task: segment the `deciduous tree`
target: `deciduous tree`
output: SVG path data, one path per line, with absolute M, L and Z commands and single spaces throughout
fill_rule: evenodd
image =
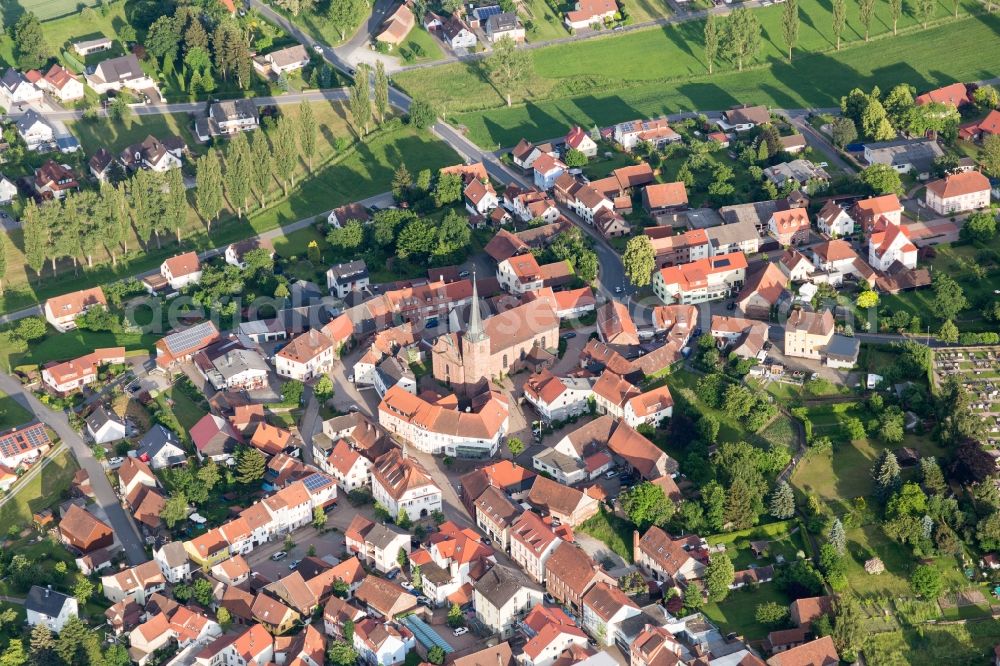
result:
M 356 130 L 361 137 L 367 135 L 372 116 L 372 109 L 370 85 L 370 67 L 363 63 L 358 65 L 355 76 L 355 81 L 350 91 L 349 103 Z
M 376 63 L 374 82 L 374 106 L 380 124 L 384 123 L 389 110 L 389 82 L 383 61 L 379 59 Z
M 198 158 L 196 162 L 196 172 L 195 201 L 198 212 L 205 221 L 209 231 L 211 231 L 211 224 L 218 216 L 223 206 L 223 178 L 219 159 L 216 150 L 209 150 L 206 154 Z
M 241 218 L 244 210 L 248 208 L 248 201 L 251 191 L 252 169 L 250 150 L 245 133 L 239 132 L 231 139 L 228 148 L 226 158 L 226 167 L 224 177 L 226 194 L 232 206 L 236 208 L 237 215 Z
M 622 258 L 625 273 L 630 282 L 637 287 L 642 287 L 650 284 L 652 272 L 656 269 L 655 252 L 648 235 L 643 234 L 631 238 L 628 242 Z
M 864 38 L 867 43 L 869 40 L 871 23 L 874 15 L 875 4 L 875 0 L 859 0 L 859 19 L 864 29 Z
M 725 552 L 714 553 L 704 573 L 706 587 L 710 601 L 717 602 L 724 600 L 729 592 L 729 586 L 733 583 L 735 574 L 733 563 Z
M 317 130 L 317 125 L 311 104 L 307 100 L 303 100 L 299 106 L 298 128 L 299 130 L 299 144 L 302 154 L 306 159 L 310 171 L 312 171 L 313 165 L 313 158 L 316 150 Z
M 799 13 L 797 0 L 786 0 L 782 13 L 781 24 L 783 37 L 788 50 L 789 63 L 792 61 L 792 52 L 793 48 L 797 42 L 799 30 Z M 867 2 L 873 2 L 873 0 L 861 0 Z
M 294 184 L 294 170 L 297 159 L 294 122 L 289 116 L 283 116 L 278 122 L 271 136 L 273 163 L 274 174 L 282 185 L 284 195 L 287 196 L 289 184 Z
M 744 64 L 754 59 L 759 52 L 761 44 L 761 25 L 753 11 L 745 7 L 739 7 L 730 14 L 725 23 L 725 46 L 728 57 L 736 63 L 739 71 L 742 71 Z
M 839 51 L 841 47 L 841 37 L 846 24 L 846 4 L 845 0 L 833 0 L 832 7 L 832 30 L 835 37 L 836 45 L 836 49 Z
M 529 78 L 532 72 L 532 61 L 529 54 L 524 49 L 518 49 L 516 43 L 509 36 L 505 36 L 493 45 L 493 51 L 484 63 L 491 82 L 505 98 L 508 108 L 512 104 L 511 96 L 515 87 Z
M 674 507 L 672 502 L 665 494 L 661 487 L 649 482 L 644 482 L 626 490 L 622 495 L 621 501 L 623 510 L 642 532 L 652 526 L 663 526 L 673 515 Z
M 718 20 L 714 13 L 709 13 L 706 19 L 704 31 L 705 57 L 709 75 L 713 70 L 714 63 L 719 53 L 719 40 L 720 38 Z

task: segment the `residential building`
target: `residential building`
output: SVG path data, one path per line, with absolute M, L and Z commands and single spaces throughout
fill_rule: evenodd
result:
M 510 544 L 510 530 L 519 513 L 519 509 L 509 500 L 504 492 L 495 486 L 489 485 L 474 502 L 474 514 L 477 526 L 503 550 L 507 550 Z
M 156 360 L 158 367 L 165 369 L 171 367 L 175 364 L 190 360 L 195 354 L 217 341 L 219 337 L 219 332 L 210 320 L 167 335 L 156 342 L 157 355 Z
M 130 54 L 102 61 L 95 67 L 93 73 L 85 74 L 86 81 L 97 93 L 102 94 L 113 90 L 120 91 L 124 88 L 143 93 L 154 99 L 159 100 L 159 94 L 156 82 L 145 73 L 136 55 Z
M 546 368 L 539 373 L 531 375 L 525 382 L 523 388 L 525 399 L 532 404 L 545 421 L 564 421 L 583 414 L 589 410 L 589 399 L 593 392 L 593 380 L 582 377 L 557 377 Z
M 88 511 L 75 504 L 71 504 L 59 523 L 58 528 L 60 540 L 67 546 L 76 551 L 86 554 L 111 545 L 114 541 L 114 535 L 111 527 Z
M 723 113 L 723 118 L 716 122 L 722 130 L 727 132 L 732 131 L 741 132 L 750 130 L 760 125 L 771 124 L 770 114 L 765 106 L 754 106 L 742 105 L 731 109 Z
M 124 600 L 131 599 L 143 607 L 152 593 L 164 591 L 166 579 L 157 562 L 151 560 L 114 574 L 101 577 L 102 590 L 105 597 L 114 604 Z
M 561 160 L 546 153 L 538 157 L 533 163 L 534 185 L 541 190 L 546 191 L 552 189 L 556 180 L 566 172 L 568 168 Z M 606 0 L 610 2 L 614 2 L 614 0 Z
M 884 218 L 883 224 L 892 225 L 900 225 L 903 208 L 896 194 L 888 194 L 856 201 L 851 215 L 865 233 L 870 233 L 875 226 Z
M 354 626 L 353 645 L 362 663 L 368 666 L 393 666 L 403 663 L 411 650 L 415 650 L 416 640 L 412 632 L 404 626 L 378 621 L 373 618 L 366 618 Z
M 530 609 L 542 601 L 542 591 L 523 577 L 521 573 L 502 565 L 495 565 L 480 577 L 473 585 L 474 590 L 473 603 L 477 617 L 483 624 L 504 640 L 513 636 L 517 623 L 527 614 Z
M 498 207 L 499 201 L 495 190 L 492 184 L 488 180 L 483 180 L 476 178 L 469 181 L 463 191 L 463 195 L 467 211 L 472 215 L 484 216 L 488 215 L 490 211 Z
M 799 309 L 792 312 L 785 325 L 785 347 L 784 352 L 786 356 L 817 359 L 821 358 L 834 333 L 834 320 L 830 309 L 819 313 Z
M 28 592 L 24 604 L 27 624 L 33 627 L 41 624 L 47 626 L 52 632 L 59 633 L 70 618 L 78 617 L 78 602 L 74 597 L 52 590 L 51 586 L 43 587 L 36 585 L 32 585 Z
M 254 350 L 245 349 L 238 340 L 230 339 L 212 345 L 196 354 L 193 362 L 201 375 L 207 379 L 216 391 L 253 391 L 265 388 L 268 383 L 269 367 L 261 354 Z
M 96 444 L 104 444 L 122 440 L 126 437 L 127 431 L 125 422 L 116 414 L 103 406 L 99 406 L 86 419 L 86 426 L 87 432 Z
M 197 653 L 195 666 L 248 666 L 273 663 L 274 655 L 274 640 L 263 624 L 255 623 L 234 633 L 228 633 L 214 640 Z M 300 666 L 320 666 L 303 662 Z
M 93 383 L 97 379 L 99 369 L 103 366 L 114 364 L 123 364 L 125 360 L 125 347 L 99 348 L 81 357 L 60 363 L 52 363 L 45 366 L 42 371 L 42 381 L 54 391 L 64 395 L 79 389 L 86 385 Z M 97 287 L 97 291 L 103 298 L 103 293 Z M 77 292 L 66 296 L 74 296 L 81 293 Z M 96 302 L 97 297 L 95 292 L 94 298 Z
M 52 444 L 44 423 L 36 422 L 11 428 L 0 433 L 0 464 L 14 471 L 24 463 L 32 464 L 49 450 Z
M 263 77 L 278 77 L 303 68 L 309 63 L 310 56 L 305 46 L 296 44 L 262 55 L 257 55 L 252 60 L 254 69 Z
M 685 184 L 681 182 L 672 182 L 647 185 L 642 189 L 642 201 L 644 210 L 653 217 L 686 209 L 688 205 L 688 198 Z
M 373 568 L 381 574 L 400 568 L 397 560 L 400 550 L 411 553 L 410 534 L 395 527 L 374 523 L 360 515 L 356 515 L 344 533 L 347 551 L 356 555 L 369 569 Z
M 829 174 L 821 167 L 808 160 L 797 159 L 790 162 L 784 162 L 768 167 L 763 170 L 765 177 L 779 189 L 783 189 L 788 181 L 793 181 L 798 189 L 804 190 L 813 185 L 827 183 L 830 179 Z
M 365 578 L 356 591 L 354 597 L 370 615 L 388 620 L 416 609 L 417 605 L 416 597 L 408 593 L 398 585 L 386 579 L 369 575 Z
M 927 184 L 925 192 L 925 201 L 926 205 L 940 215 L 949 215 L 984 208 L 990 205 L 991 188 L 990 181 L 977 170 L 947 175 L 943 178 Z
M 633 532 L 633 557 L 637 566 L 656 580 L 674 586 L 701 578 L 709 561 L 709 554 L 706 542 L 698 536 L 692 535 L 684 537 L 674 538 L 658 527 L 652 526 L 640 538 L 637 531 Z
M 692 229 L 679 234 L 656 237 L 650 237 L 650 242 L 653 247 L 657 269 L 694 262 L 710 257 L 713 250 L 706 231 L 701 229 Z M 753 237 L 757 237 L 755 232 Z
M 159 567 L 166 581 L 175 584 L 188 580 L 191 574 L 190 562 L 183 542 L 175 541 L 166 543 L 158 549 L 153 550 L 153 560 Z
M 319 461 L 320 467 L 335 478 L 343 491 L 348 492 L 368 485 L 370 478 L 370 471 L 372 463 L 344 439 L 339 439 L 326 458 Z
M 847 241 L 837 239 L 809 247 L 812 263 L 818 271 L 825 273 L 825 280 L 834 286 L 841 283 L 846 275 L 852 275 L 860 280 L 871 281 L 875 272 L 857 254 Z M 819 281 L 819 276 L 813 275 L 814 281 Z
M 388 17 L 383 25 L 382 31 L 376 35 L 376 41 L 387 44 L 391 48 L 403 43 L 415 24 L 415 17 L 411 9 L 405 3 L 399 7 Z
M 663 627 L 646 624 L 636 639 L 631 642 L 629 660 L 631 666 L 674 666 L 682 663 L 682 656 L 685 650 L 670 631 Z M 754 666 L 749 662 L 741 661 L 741 666 Z
M 474 49 L 478 41 L 476 35 L 463 20 L 454 14 L 452 14 L 442 22 L 440 33 L 444 42 L 453 50 L 462 49 Z
M 504 37 L 509 37 L 516 43 L 523 43 L 525 40 L 525 31 L 524 27 L 521 23 L 516 12 L 502 12 L 492 14 L 487 18 L 486 23 L 485 30 L 488 41 L 492 44 L 494 44 Z
M 242 438 L 235 431 L 227 420 L 215 414 L 210 413 L 204 415 L 191 429 L 189 433 L 199 459 L 209 458 L 217 462 L 225 462 L 235 454 L 237 446 L 243 442 Z
M 326 272 L 327 286 L 331 293 L 340 298 L 346 298 L 351 292 L 360 291 L 369 285 L 369 274 L 365 260 L 357 260 L 332 266 Z
M 527 172 L 533 168 L 535 162 L 541 155 L 546 154 L 556 158 L 557 153 L 550 143 L 536 145 L 522 138 L 511 153 L 514 164 Z
M 417 520 L 441 510 L 442 500 L 441 490 L 416 460 L 404 456 L 401 450 L 394 448 L 375 461 L 371 469 L 373 498 L 385 507 L 391 516 L 396 516 L 401 509 L 405 510 L 412 520 Z
M 803 282 L 808 280 L 815 270 L 813 263 L 801 252 L 794 248 L 790 247 L 779 256 L 776 266 L 787 281 L 794 282 Z
M 275 368 L 278 375 L 300 381 L 305 381 L 329 372 L 332 367 L 334 356 L 334 349 L 332 341 L 320 331 L 312 328 L 293 339 L 274 355 Z
M 166 259 L 160 266 L 160 274 L 172 290 L 178 291 L 191 284 L 196 284 L 201 280 L 202 268 L 197 253 L 192 251 Z
M 532 253 L 516 255 L 499 262 L 496 274 L 498 282 L 503 289 L 517 295 L 522 295 L 528 292 L 534 292 L 563 280 L 564 276 L 572 276 L 572 271 L 567 262 L 561 261 L 540 266 Z
M 187 150 L 187 146 L 179 136 L 170 136 L 162 141 L 149 134 L 142 142 L 134 144 L 123 149 L 119 156 L 119 160 L 125 169 L 131 172 L 141 168 L 161 173 L 181 166 L 183 157 Z
M 21 104 L 28 104 L 41 101 L 43 97 L 43 91 L 34 85 L 22 74 L 10 66 L 0 80 L 0 105 L 10 110 Z
M 769 217 L 764 217 L 759 225 L 750 219 L 741 220 L 703 229 L 710 244 L 711 256 L 723 255 L 738 251 L 748 255 L 756 253 L 760 247 L 761 237 L 766 231 L 766 223 Z M 719 212 L 727 212 L 725 207 Z M 749 206 L 752 211 L 752 205 L 740 205 Z M 738 207 L 734 205 L 730 210 Z
M 681 141 L 681 136 L 670 127 L 666 118 L 648 120 L 635 120 L 617 124 L 612 129 L 611 138 L 627 152 L 631 152 L 640 143 L 647 143 L 658 150 L 663 148 L 666 144 Z
M 618 7 L 615 0 L 576 0 L 573 10 L 566 12 L 564 22 L 568 29 L 577 30 L 589 28 L 595 24 L 601 24 L 615 17 L 618 12 Z
M 32 182 L 35 192 L 43 199 L 62 199 L 68 192 L 78 189 L 79 185 L 73 170 L 66 165 L 59 164 L 50 159 L 45 162 L 42 166 L 35 170 L 35 175 Z
M 806 208 L 794 208 L 793 209 L 779 210 L 774 212 L 768 221 L 768 230 L 771 236 L 777 240 L 779 244 L 783 246 L 800 245 L 808 241 L 810 232 L 810 222 Z
M 640 613 L 640 608 L 619 589 L 604 582 L 596 582 L 583 597 L 583 627 L 599 644 L 607 646 L 614 645 L 621 625 L 625 620 Z
M 29 108 L 14 124 L 18 134 L 24 141 L 28 150 L 48 150 L 54 142 L 54 129 L 50 122 L 33 109 Z
M 573 149 L 579 151 L 587 157 L 591 158 L 596 156 L 598 147 L 597 144 L 585 130 L 578 126 L 573 126 L 564 139 L 564 143 L 567 149 Z
M 537 476 L 527 497 L 528 502 L 545 515 L 558 520 L 564 524 L 575 527 L 598 513 L 599 509 L 599 502 L 592 497 L 576 489 L 567 487 L 543 476 Z
M 917 96 L 914 100 L 916 105 L 922 105 L 934 103 L 948 105 L 958 108 L 972 102 L 967 86 L 963 83 L 958 82 L 932 90 Z
M 887 272 L 897 262 L 909 269 L 913 269 L 917 266 L 918 250 L 910 239 L 909 232 L 905 226 L 899 225 L 890 225 L 883 231 L 877 231 L 869 236 L 868 245 L 869 253 L 868 262 L 871 267 L 878 271 Z
M 602 569 L 584 550 L 569 542 L 561 541 L 547 560 L 545 566 L 545 579 L 546 591 L 557 601 L 579 612 L 582 607 L 583 597 L 597 581 L 612 584 L 616 581 Z
M 521 657 L 525 666 L 552 666 L 568 650 L 586 650 L 588 641 L 587 636 L 561 608 L 541 605 L 537 605 L 526 615 L 521 628 L 528 640 L 523 647 Z
M 0 205 L 6 205 L 11 203 L 18 194 L 18 188 L 13 182 L 6 177 L 0 174 Z
M 767 666 L 835 666 L 840 663 L 840 659 L 831 636 L 828 635 L 772 655 L 766 662 Z
M 749 271 L 744 285 L 735 300 L 736 305 L 746 316 L 768 319 L 773 309 L 777 307 L 783 302 L 790 300 L 791 295 L 786 286 L 790 279 L 783 270 L 781 263 L 774 263 L 768 262 Z
M 847 236 L 851 235 L 854 231 L 855 223 L 845 208 L 839 205 L 832 198 L 825 203 L 823 207 L 817 215 L 817 227 L 820 233 L 832 238 Z
M 509 530 L 510 556 L 532 580 L 539 583 L 544 582 L 546 561 L 561 541 L 547 524 L 534 511 L 525 511 L 513 520 Z
M 747 261 L 742 251 L 725 254 L 679 266 L 664 267 L 654 274 L 653 283 L 653 292 L 664 304 L 693 304 L 728 297 L 742 287 L 746 277 Z
M 328 216 L 327 220 L 330 225 L 339 228 L 346 226 L 351 221 L 357 221 L 362 224 L 367 224 L 371 221 L 371 217 L 367 208 L 358 203 L 351 203 L 332 210 Z

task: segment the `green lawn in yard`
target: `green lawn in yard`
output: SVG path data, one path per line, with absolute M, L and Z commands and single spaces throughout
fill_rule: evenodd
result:
M 205 407 L 194 400 L 176 384 L 162 393 L 160 398 L 170 400 L 166 403 L 174 414 L 178 422 L 185 431 L 189 431 L 208 411 Z
M 398 54 L 406 63 L 435 61 L 443 58 L 444 54 L 437 40 L 421 27 L 415 27 L 409 34 L 406 40 L 399 47 Z
M 72 15 L 73 19 L 79 20 L 81 7 L 92 7 L 101 3 L 95 0 L 15 0 L 0 5 L 0 21 L 5 26 L 13 26 L 21 14 L 29 11 L 35 14 L 40 20 L 45 21 L 58 17 Z
M 4 393 L 0 392 L 0 430 L 5 430 L 29 422 L 34 418 L 31 412 L 22 406 L 11 397 Z
M 865 649 L 866 663 L 919 666 L 938 666 L 942 664 L 984 664 L 993 663 L 993 646 L 1000 642 L 1000 623 L 996 619 L 962 625 L 957 624 L 933 626 L 927 625 L 874 634 L 869 637 Z
M 311 175 L 299 175 L 288 196 L 262 210 L 256 210 L 240 221 L 231 215 L 213 224 L 210 236 L 192 212 L 192 229 L 180 246 L 167 238 L 160 250 L 153 244 L 140 253 L 135 253 L 135 244 L 130 245 L 134 253 L 114 267 L 107 263 L 100 263 L 75 275 L 70 269 L 63 269 L 56 278 L 45 272 L 43 281 L 38 281 L 32 272 L 31 283 L 27 284 L 22 234 L 18 231 L 9 234 L 12 242 L 7 244 L 8 267 L 5 294 L 0 299 L 0 311 L 9 312 L 35 304 L 52 296 L 107 282 L 155 268 L 166 258 L 182 251 L 214 248 L 326 212 L 332 208 L 388 190 L 396 167 L 404 161 L 413 174 L 425 168 L 434 170 L 460 160 L 446 144 L 423 132 L 405 126 L 400 128 L 372 135 L 364 143 L 357 143 L 323 164 L 318 160 Z M 321 125 L 319 145 L 336 139 Z
M 136 350 L 152 350 L 158 335 L 142 335 L 125 333 L 117 334 L 104 331 L 98 332 L 77 329 L 64 333 L 58 333 L 50 328 L 48 334 L 43 339 L 32 342 L 27 348 L 21 343 L 11 343 L 7 336 L 0 337 L 0 361 L 4 368 L 16 368 L 23 365 L 42 365 L 50 361 L 63 361 L 70 360 L 91 352 L 96 348 L 107 347 L 125 347 L 127 351 Z
M 307 254 L 309 244 L 315 240 L 322 250 L 327 244 L 325 237 L 314 227 L 310 227 L 296 231 L 273 240 L 275 252 L 278 256 L 286 259 L 293 256 L 303 257 Z
M 712 408 L 700 401 L 694 392 L 694 390 L 701 375 L 682 369 L 669 375 L 666 382 L 677 400 L 678 395 L 693 406 L 699 414 L 709 414 L 718 419 L 720 426 L 718 438 L 719 443 L 729 441 L 734 442 L 747 440 L 746 431 L 739 422 L 729 416 L 725 411 Z
M 267 3 L 269 7 L 286 18 L 315 40 L 325 45 L 335 46 L 352 37 L 370 13 L 369 5 L 364 5 L 364 9 L 357 18 L 356 25 L 345 31 L 343 37 L 326 15 L 330 2 L 336 0 L 320 0 L 314 3 L 302 3 L 302 10 L 295 16 L 276 3 Z
M 758 567 L 774 563 L 779 555 L 787 562 L 794 561 L 800 551 L 808 554 L 802 529 L 797 521 L 789 520 L 764 525 L 741 531 L 710 536 L 706 538 L 710 545 L 722 544 L 726 546 L 727 554 L 733 562 L 737 572 L 754 566 Z M 751 541 L 769 541 L 766 553 L 759 558 L 754 555 L 750 547 Z
M 626 6 L 633 23 L 637 24 L 664 18 L 669 17 L 672 13 L 670 6 L 665 0 L 629 0 Z
M 603 542 L 608 548 L 628 562 L 633 562 L 633 552 L 632 548 L 634 525 L 628 521 L 621 518 L 612 513 L 608 512 L 602 507 L 599 514 L 582 523 L 577 529 Z
M 192 135 L 193 119 L 186 114 L 166 114 L 158 115 L 134 116 L 126 128 L 122 123 L 105 118 L 92 120 L 83 120 L 66 123 L 70 130 L 78 138 L 85 153 L 90 156 L 100 148 L 106 148 L 115 155 L 128 146 L 143 141 L 149 134 L 161 140 L 171 135 L 179 135 L 187 144 L 189 149 L 197 156 L 206 152 L 204 145 L 197 143 Z
M 682 111 L 724 109 L 739 103 L 762 103 L 778 108 L 832 107 L 855 86 L 868 89 L 877 84 L 884 90 L 905 81 L 923 90 L 958 80 L 976 80 L 993 76 L 979 54 L 1000 48 L 1000 17 L 982 15 L 946 21 L 922 31 L 914 27 L 912 17 L 905 18 L 906 31 L 897 37 L 878 37 L 866 44 L 857 39 L 856 8 L 849 2 L 849 42 L 840 52 L 832 51 L 828 34 L 830 6 L 817 0 L 809 0 L 800 8 L 803 16 L 799 55 L 788 65 L 775 25 L 780 18 L 780 6 L 758 10 L 767 31 L 760 64 L 743 72 L 721 71 L 709 77 L 702 61 L 702 22 L 694 22 L 545 47 L 532 52 L 535 64 L 534 75 L 514 97 L 515 106 L 506 109 L 502 96 L 488 84 L 473 63 L 460 63 L 402 73 L 394 80 L 410 92 L 435 91 L 439 105 L 452 119 L 468 127 L 470 138 L 482 145 L 514 145 L 522 136 L 535 140 L 560 136 L 572 122 L 588 126 Z M 888 5 L 878 5 L 874 33 L 884 32 L 884 16 Z M 955 43 L 976 44 L 978 48 L 956 50 Z M 941 4 L 937 13 L 943 17 L 951 8 Z
M 62 492 L 68 488 L 78 467 L 75 459 L 67 449 L 59 453 L 33 478 L 25 483 L 18 482 L 10 490 L 15 494 L 15 498 L 0 507 L 0 534 L 7 534 L 11 525 L 26 526 L 30 524 L 33 513 L 60 503 Z
M 779 447 L 784 448 L 790 452 L 794 453 L 799 446 L 797 432 L 791 418 L 781 413 L 775 420 L 760 433 L 760 436 L 773 447 Z
M 598 156 L 590 159 L 587 165 L 582 169 L 588 179 L 593 180 L 604 178 L 610 175 L 615 169 L 635 164 L 635 160 L 628 154 L 617 150 L 612 151 L 612 155 L 609 159 L 604 157 L 604 151 L 598 150 Z
M 546 41 L 568 37 L 569 33 L 562 21 L 562 17 L 553 11 L 544 0 L 525 0 L 521 5 L 521 17 L 527 29 L 530 21 L 531 28 L 526 30 L 526 41 L 531 42 Z
M 764 638 L 772 629 L 760 624 L 755 619 L 755 612 L 758 605 L 773 601 L 785 607 L 792 601 L 772 583 L 766 583 L 752 588 L 743 588 L 730 592 L 726 599 L 721 602 L 708 604 L 702 609 L 706 617 L 718 625 L 723 633 L 735 632 L 750 640 L 758 640 Z

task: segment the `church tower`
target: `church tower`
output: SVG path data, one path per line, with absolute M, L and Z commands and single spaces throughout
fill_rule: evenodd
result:
M 470 386 L 477 383 L 483 378 L 490 379 L 491 375 L 491 348 L 489 336 L 486 332 L 482 321 L 475 272 L 472 277 L 473 288 L 469 324 L 462 337 L 462 357 L 466 385 Z

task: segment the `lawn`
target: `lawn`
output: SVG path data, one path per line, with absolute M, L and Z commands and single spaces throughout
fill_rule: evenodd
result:
M 98 38 L 102 36 L 117 39 L 116 25 L 125 23 L 124 2 L 105 3 L 107 10 L 106 16 L 99 11 L 87 12 L 85 16 L 80 10 L 81 6 L 100 4 L 95 1 L 43 0 L 21 0 L 0 5 L 0 15 L 5 26 L 12 26 L 21 7 L 31 9 L 41 21 L 46 41 L 60 61 L 78 73 L 78 68 L 67 61 L 61 52 L 68 51 L 72 42 Z M 0 60 L 7 64 L 15 64 L 13 53 L 13 39 L 5 31 L 0 37 Z M 87 64 L 92 64 L 111 55 L 118 55 L 122 52 L 120 43 L 116 42 L 112 50 L 97 54 L 87 59 Z M 80 58 L 73 52 L 73 58 Z
M 721 602 L 710 603 L 702 608 L 706 617 L 718 625 L 723 633 L 735 632 L 747 639 L 756 640 L 764 638 L 772 629 L 757 622 L 754 616 L 758 605 L 773 601 L 785 607 L 792 601 L 772 583 L 766 583 L 752 588 L 743 588 L 730 592 L 727 598 Z
M 762 525 L 750 529 L 710 536 L 706 539 L 710 545 L 724 544 L 737 572 L 751 567 L 773 564 L 779 555 L 787 562 L 795 561 L 799 552 L 808 552 L 804 539 L 802 527 L 797 521 L 784 521 Z M 769 542 L 766 553 L 760 558 L 755 557 L 750 548 L 750 542 L 764 540 Z
M 27 526 L 31 521 L 33 513 L 56 505 L 61 501 L 63 492 L 68 488 L 78 467 L 76 461 L 68 450 L 63 450 L 54 457 L 42 470 L 39 474 L 23 485 L 19 482 L 12 489 L 16 497 L 0 507 L 0 534 L 7 534 L 9 529 L 13 525 Z
M 627 2 L 626 7 L 633 24 L 639 24 L 669 17 L 673 13 L 668 3 L 664 0 L 631 0 Z
M 760 64 L 743 72 L 721 71 L 711 77 L 705 74 L 701 45 L 702 23 L 694 22 L 545 47 L 532 52 L 535 69 L 523 89 L 514 93 L 515 106 L 506 109 L 502 96 L 486 81 L 474 63 L 460 63 L 402 73 L 394 80 L 409 92 L 436 90 L 439 106 L 449 112 L 451 119 L 468 127 L 470 138 L 481 145 L 514 145 L 522 136 L 536 140 L 560 136 L 571 122 L 587 126 L 695 109 L 724 109 L 738 103 L 762 103 L 778 108 L 825 107 L 838 106 L 840 97 L 856 87 L 868 89 L 877 84 L 884 90 L 905 81 L 922 90 L 957 80 L 975 80 L 992 76 L 978 52 L 1000 48 L 1000 17 L 983 15 L 943 21 L 925 31 L 912 27 L 913 19 L 907 16 L 905 31 L 897 37 L 874 38 L 869 44 L 853 40 L 839 52 L 833 51 L 823 30 L 829 23 L 830 4 L 809 0 L 802 5 L 803 24 L 800 30 L 800 47 L 813 52 L 799 54 L 790 65 L 778 51 L 781 40 L 774 25 L 780 18 L 780 6 L 758 10 L 768 31 Z M 847 9 L 851 20 L 846 36 L 856 35 L 856 8 Z M 874 27 L 881 33 L 886 5 L 880 5 Z M 955 51 L 955 43 L 976 43 L 978 48 Z M 951 9 L 942 4 L 937 8 L 942 16 Z
M 993 663 L 993 648 L 1000 640 L 1000 623 L 996 619 L 962 625 L 957 624 L 933 626 L 925 625 L 870 635 L 865 648 L 865 659 L 867 663 L 888 665 L 935 666 L 942 664 L 982 664 Z
M 629 563 L 633 562 L 633 554 L 632 543 L 635 526 L 630 522 L 607 511 L 602 507 L 599 514 L 582 523 L 577 530 L 587 534 L 602 542 L 612 551 Z
M 421 27 L 415 27 L 409 34 L 406 40 L 399 47 L 398 53 L 406 63 L 434 61 L 444 58 L 444 54 L 437 40 Z
M 161 140 L 171 135 L 178 135 L 187 143 L 188 147 L 196 156 L 205 153 L 206 147 L 195 140 L 192 134 L 193 118 L 186 114 L 165 114 L 161 115 L 134 116 L 126 125 L 106 118 L 91 120 L 83 120 L 67 123 L 68 128 L 79 140 L 86 155 L 92 155 L 100 148 L 106 148 L 115 155 L 128 146 L 143 141 L 149 134 Z
M 135 334 L 86 331 L 78 329 L 59 334 L 50 328 L 48 334 L 43 339 L 32 342 L 30 346 L 26 346 L 22 343 L 12 343 L 6 335 L 0 337 L 0 362 L 4 368 L 15 368 L 26 365 L 39 366 L 50 361 L 63 361 L 72 359 L 91 352 L 96 348 L 124 346 L 127 351 L 144 349 L 151 351 L 155 342 L 159 335 L 143 335 Z
M 22 406 L 9 395 L 0 392 L 0 430 L 5 430 L 29 422 L 34 418 L 32 413 Z
M 203 398 L 199 403 L 193 399 L 190 391 L 185 391 L 180 383 L 186 380 L 182 378 L 158 397 L 173 413 L 183 430 L 189 432 L 198 421 L 209 412 Z
M 396 167 L 404 161 L 413 174 L 424 168 L 435 170 L 458 161 L 457 156 L 447 145 L 429 135 L 405 126 L 372 134 L 365 142 L 358 142 L 339 152 L 330 152 L 338 137 L 348 136 L 342 104 L 315 104 L 320 130 L 317 158 L 311 175 L 305 164 L 299 164 L 288 198 L 281 197 L 279 183 L 273 182 L 271 196 L 265 209 L 252 211 L 249 217 L 238 220 L 230 213 L 224 213 L 221 220 L 213 224 L 211 234 L 206 233 L 204 224 L 191 208 L 180 248 L 172 239 L 165 239 L 161 249 L 152 244 L 139 253 L 135 238 L 129 240 L 130 253 L 113 268 L 108 262 L 109 256 L 102 252 L 95 253 L 95 266 L 91 269 L 80 269 L 79 275 L 72 271 L 68 262 L 62 262 L 58 276 L 54 277 L 46 266 L 39 281 L 32 271 L 29 284 L 23 249 L 23 236 L 19 230 L 9 234 L 11 242 L 7 243 L 7 270 L 4 296 L 0 298 L 0 311 L 8 312 L 29 306 L 52 296 L 88 286 L 105 283 L 157 267 L 165 258 L 189 249 L 203 250 L 220 246 L 323 213 L 334 207 L 387 191 Z M 297 114 L 297 108 L 285 108 L 284 113 Z
M 73 15 L 74 18 L 79 18 L 80 9 L 85 6 L 90 7 L 100 4 L 98 0 L 15 0 L 0 4 L 0 22 L 5 26 L 13 26 L 19 16 L 23 13 L 29 11 L 34 13 L 40 20 L 44 21 L 58 17 Z
M 370 13 L 369 5 L 364 5 L 364 9 L 357 18 L 356 25 L 345 31 L 343 38 L 326 15 L 328 7 L 333 0 L 320 0 L 314 3 L 302 3 L 302 9 L 296 16 L 292 16 L 289 12 L 277 3 L 267 2 L 269 8 L 282 15 L 315 40 L 326 45 L 335 46 L 340 44 L 354 35 Z
M 548 5 L 545 0 L 525 0 L 521 4 L 521 16 L 527 28 L 530 23 L 531 28 L 526 30 L 526 38 L 528 42 L 539 42 L 568 37 L 569 33 L 562 21 L 562 17 L 557 15 Z
M 723 410 L 715 409 L 703 403 L 696 395 L 694 391 L 700 376 L 687 370 L 680 370 L 669 375 L 666 382 L 675 398 L 675 401 L 680 398 L 691 405 L 698 414 L 709 414 L 715 417 L 720 423 L 718 439 L 719 443 L 727 442 L 747 441 L 746 431 L 740 423 Z

